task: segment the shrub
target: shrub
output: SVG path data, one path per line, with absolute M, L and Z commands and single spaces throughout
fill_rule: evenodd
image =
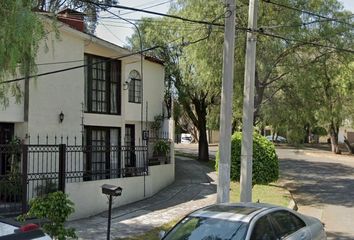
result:
M 267 184 L 273 182 L 277 180 L 279 176 L 279 169 L 278 158 L 276 154 L 274 145 L 264 137 L 254 132 L 253 137 L 253 177 L 252 181 L 253 185 L 258 184 Z M 231 142 L 231 169 L 230 176 L 231 180 L 236 181 L 240 181 L 241 144 L 241 140 L 242 134 L 239 132 L 237 132 L 232 135 Z M 216 169 L 218 168 L 219 154 L 217 154 L 216 161 Z
M 74 228 L 65 228 L 64 224 L 70 214 L 74 212 L 73 204 L 68 198 L 67 194 L 60 191 L 56 192 L 50 193 L 42 197 L 33 198 L 30 202 L 30 209 L 27 214 L 23 215 L 18 218 L 19 220 L 23 220 L 30 217 L 35 217 L 49 222 L 42 225 L 44 230 L 44 231 L 52 237 L 59 240 L 64 240 L 68 238 L 77 238 Z

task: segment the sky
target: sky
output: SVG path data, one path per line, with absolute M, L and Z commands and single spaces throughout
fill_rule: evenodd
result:
M 121 20 L 111 19 L 105 19 L 103 18 L 112 15 L 108 13 L 102 13 L 100 17 L 104 17 L 99 20 L 99 24 L 96 30 L 97 36 L 113 43 L 120 46 L 124 46 L 128 44 L 126 38 L 130 36 L 133 32 L 133 26 L 130 24 Z M 156 12 L 165 13 L 168 11 L 171 2 L 175 0 L 119 0 L 119 5 L 133 7 L 141 9 L 144 9 Z M 130 20 L 133 19 L 139 19 L 144 16 L 147 17 L 157 17 L 153 15 L 125 10 L 111 9 L 111 11 L 121 16 Z M 354 13 L 354 0 L 338 0 L 343 3 L 345 9 L 350 11 Z
M 96 34 L 100 37 L 106 40 L 121 46 L 127 45 L 126 38 L 132 35 L 134 27 L 130 24 L 121 20 L 101 19 L 97 28 L 96 29 Z M 171 0 L 119 0 L 119 5 L 133 7 L 141 9 L 144 9 L 156 12 L 165 13 L 168 11 L 170 4 Z M 127 19 L 139 19 L 144 16 L 145 17 L 157 17 L 154 15 L 137 12 L 134 12 L 126 10 L 111 9 L 109 10 Z M 104 13 L 100 16 L 112 16 L 108 13 Z

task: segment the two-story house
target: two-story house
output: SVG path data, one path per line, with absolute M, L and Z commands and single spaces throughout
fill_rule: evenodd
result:
M 27 78 L 20 82 L 23 95 L 20 103 L 15 103 L 15 99 L 11 97 L 9 106 L 0 110 L 0 144 L 6 144 L 16 135 L 25 145 L 55 145 L 63 143 L 73 148 L 66 148 L 66 161 L 65 168 L 68 173 L 65 190 L 76 205 L 76 211 L 73 218 L 85 217 L 106 210 L 106 202 L 100 188 L 101 184 L 108 183 L 122 186 L 123 192 L 118 204 L 124 204 L 150 196 L 174 181 L 174 160 L 169 161 L 168 164 L 148 167 L 147 156 L 147 143 L 143 136 L 143 132 L 148 130 L 156 115 L 164 115 L 164 65 L 159 60 L 145 57 L 141 63 L 141 55 L 89 34 L 83 32 L 83 17 L 76 12 L 66 10 L 61 13 L 57 26 L 60 34 L 59 39 L 54 31 L 48 33 L 46 39 L 41 42 L 37 56 L 38 75 L 45 74 L 36 78 Z M 28 172 L 28 178 L 34 173 L 44 178 L 48 173 L 49 162 L 57 161 L 59 155 L 48 149 L 46 155 L 38 150 L 29 150 Z M 5 175 L 9 169 L 6 156 L 0 153 L 0 175 Z M 28 198 L 35 195 L 35 186 L 38 182 L 29 183 Z M 169 132 L 168 118 L 160 130 Z M 57 172 L 59 168 L 57 164 L 51 171 Z M 44 16 L 44 21 L 52 21 Z M 50 181 L 57 182 L 54 177 Z

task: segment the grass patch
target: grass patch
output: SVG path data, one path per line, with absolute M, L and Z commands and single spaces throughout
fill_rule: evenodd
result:
M 117 238 L 114 240 L 143 240 L 141 239 L 148 240 L 159 240 L 159 236 L 158 236 L 160 231 L 164 231 L 166 232 L 172 228 L 180 219 L 176 219 L 163 225 L 159 227 L 153 229 L 147 232 L 142 235 L 134 236 L 136 237 L 126 238 Z
M 274 184 L 266 185 L 255 185 L 252 190 L 252 201 L 255 202 L 268 203 L 282 206 L 287 207 L 291 198 L 290 193 L 285 189 L 273 183 Z M 237 182 L 231 182 L 231 186 L 230 197 L 231 202 L 239 202 L 240 200 L 240 184 Z
M 283 188 L 274 183 L 270 185 L 258 185 L 254 186 L 252 192 L 253 202 L 259 201 L 262 203 L 268 203 L 282 206 L 287 207 L 291 198 L 290 193 Z M 175 219 L 175 220 L 167 223 L 159 227 L 153 229 L 145 233 L 145 234 L 129 238 L 119 238 L 114 240 L 157 240 L 159 239 L 158 235 L 160 231 L 167 231 L 173 227 L 180 219 Z M 231 186 L 230 197 L 231 202 L 239 202 L 240 198 L 240 186 L 238 182 L 231 182 Z

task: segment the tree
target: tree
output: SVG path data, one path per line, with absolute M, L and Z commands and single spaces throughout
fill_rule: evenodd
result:
M 21 0 L 17 1 L 0 1 L 0 21 L 2 25 L 0 29 L 0 105 L 8 105 L 8 98 L 7 96 L 9 92 L 19 100 L 20 94 L 20 88 L 18 84 L 1 84 L 1 83 L 6 77 L 15 76 L 17 72 L 22 75 L 33 73 L 36 71 L 35 58 L 37 53 L 39 41 L 45 36 L 44 28 L 39 16 L 32 11 L 35 1 L 25 0 Z
M 207 116 L 208 107 L 214 103 L 220 92 L 221 74 L 221 69 L 222 41 L 209 41 L 209 38 L 217 37 L 209 29 L 203 26 L 193 26 L 188 23 L 178 22 L 165 18 L 158 21 L 158 27 L 152 19 L 146 19 L 138 25 L 142 35 L 144 48 L 150 47 L 156 45 L 162 46 L 151 54 L 152 54 L 165 62 L 166 70 L 166 87 L 169 94 L 174 90 L 178 97 L 178 101 L 194 126 L 198 129 L 199 155 L 199 159 L 209 161 L 208 144 L 206 132 Z M 187 12 L 182 12 L 182 8 L 176 6 L 172 11 L 175 15 L 177 10 L 179 15 L 189 15 L 193 10 L 194 6 L 190 8 L 186 6 L 183 9 Z M 129 40 L 133 49 L 139 49 L 139 39 L 136 33 Z M 218 15 L 222 14 L 221 8 L 214 2 L 214 8 L 210 3 L 210 7 L 204 9 L 213 9 L 218 12 Z M 192 1 L 188 4 L 197 4 L 200 8 L 206 2 L 198 1 Z M 204 61 L 212 48 L 214 58 L 209 58 L 209 61 Z M 169 43 L 171 39 L 175 39 L 182 36 L 181 42 L 173 43 Z M 206 16 L 207 13 L 194 13 Z M 202 18 L 198 15 L 193 18 Z M 219 39 L 222 39 L 219 34 Z
M 335 37 L 344 25 L 337 23 L 330 25 L 330 21 L 307 14 L 271 4 L 265 1 L 260 3 L 259 24 L 262 30 L 258 35 L 256 72 L 255 116 L 255 124 L 265 125 L 269 123 L 275 124 L 280 129 L 287 129 L 295 142 L 303 142 L 307 131 L 319 120 L 313 116 L 313 110 L 318 108 L 318 102 L 312 101 L 310 78 L 299 75 L 299 69 L 305 69 L 310 64 L 315 64 L 320 60 L 314 52 L 326 48 L 315 47 L 308 43 L 331 44 L 336 42 Z M 163 51 L 158 50 L 157 56 L 166 62 L 167 70 L 167 83 L 173 82 L 178 96 L 178 101 L 188 115 L 191 121 L 199 131 L 199 158 L 207 161 L 207 144 L 205 131 L 207 124 L 217 123 L 214 109 L 218 104 L 221 82 L 223 28 L 198 25 L 163 18 L 157 22 L 144 23 L 143 40 L 145 47 L 151 46 L 151 41 L 165 46 Z M 247 7 L 248 1 L 244 0 L 239 3 L 237 15 L 238 28 L 236 46 L 235 65 L 233 130 L 238 129 L 241 117 L 245 51 L 245 31 L 241 28 L 247 24 Z M 192 19 L 222 22 L 223 8 L 219 1 L 180 0 L 171 8 L 170 13 Z M 305 1 L 290 1 L 287 5 L 316 12 L 329 17 L 347 18 L 349 13 L 341 12 L 341 5 L 336 1 L 328 1 L 320 0 L 309 4 Z M 171 50 L 171 44 L 167 44 L 170 40 L 183 36 L 185 42 L 191 41 L 193 44 Z M 282 121 L 278 121 L 273 115 L 277 108 L 289 114 L 281 117 Z M 131 39 L 132 46 L 137 46 L 137 39 L 134 35 Z M 196 39 L 204 39 L 200 43 Z M 273 34 L 283 37 L 273 37 Z
M 297 142 L 304 142 L 304 136 L 310 132 L 312 126 L 321 125 L 326 127 L 332 138 L 332 150 L 338 153 L 338 130 L 345 118 L 351 117 L 348 104 L 351 100 L 349 90 L 344 83 L 350 81 L 345 79 L 344 72 L 351 72 L 347 65 L 353 61 L 353 54 L 344 52 L 339 48 L 353 48 L 353 31 L 350 25 L 350 17 L 351 13 L 342 11 L 341 4 L 337 1 L 317 1 L 310 5 L 293 2 L 297 8 L 309 10 L 330 18 L 340 19 L 336 21 L 331 21 L 308 14 L 299 14 L 301 24 L 292 23 L 275 25 L 275 29 L 290 31 L 291 35 L 283 33 L 279 34 L 279 30 L 275 34 L 298 41 L 287 41 L 283 39 L 278 39 L 278 48 L 283 49 L 274 60 L 268 58 L 277 51 L 272 51 L 268 54 L 262 53 L 263 46 L 262 42 L 258 43 L 258 48 L 262 64 L 257 65 L 258 69 L 264 69 L 275 64 L 276 68 L 271 69 L 271 74 L 276 73 L 274 80 L 261 81 L 258 88 L 256 79 L 256 113 L 264 125 L 269 124 L 275 129 L 279 128 L 286 129 L 290 138 Z M 321 45 L 334 46 L 334 48 L 321 47 Z M 318 46 L 313 46 L 308 42 L 312 42 Z M 263 56 L 269 60 L 262 61 Z

